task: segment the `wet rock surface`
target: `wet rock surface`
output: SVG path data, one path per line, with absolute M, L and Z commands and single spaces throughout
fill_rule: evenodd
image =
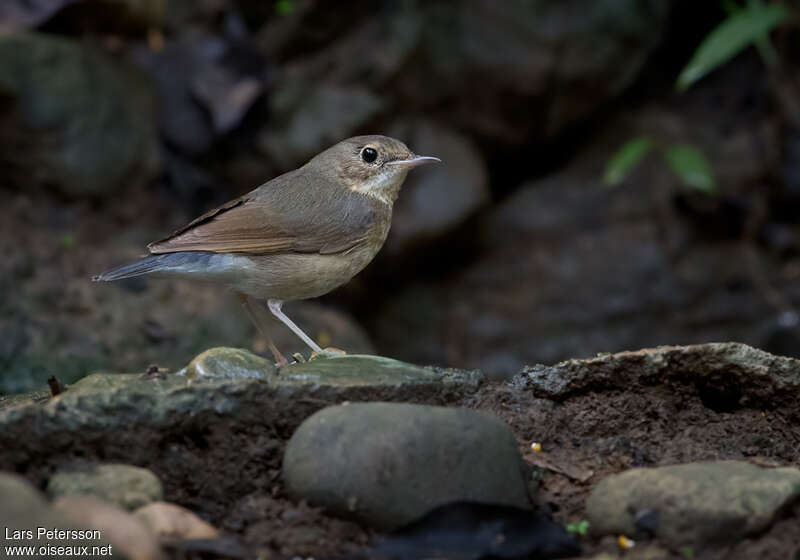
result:
M 53 475 L 48 482 L 47 492 L 51 499 L 55 499 L 66 496 L 89 495 L 118 506 L 126 510 L 133 510 L 163 498 L 163 488 L 161 482 L 152 472 L 142 468 L 119 464 L 100 464 L 81 470 L 59 472 Z
M 249 416 L 259 412 L 247 409 L 247 404 L 256 405 L 260 398 L 275 398 L 289 402 L 291 396 L 309 393 L 321 402 L 360 397 L 410 398 L 415 392 L 422 399 L 434 399 L 438 396 L 474 391 L 484 381 L 481 372 L 447 369 L 425 368 L 378 356 L 347 355 L 333 358 L 322 358 L 286 366 L 276 376 L 271 362 L 244 351 L 233 349 L 215 349 L 205 353 L 191 363 L 212 363 L 202 376 L 166 374 L 93 374 L 68 387 L 67 391 L 43 406 L 27 406 L 18 400 L 0 413 L 0 422 L 7 426 L 26 424 L 28 418 L 40 418 L 39 422 L 31 426 L 41 436 L 61 430 L 78 430 L 104 427 L 122 429 L 135 425 L 164 428 L 181 421 L 181 414 L 200 415 L 203 411 Z M 246 368 L 263 367 L 263 377 L 256 377 L 258 369 L 247 369 L 242 367 L 242 356 L 249 360 Z M 236 377 L 243 370 L 255 377 Z
M 178 373 L 190 379 L 262 379 L 266 380 L 274 379 L 277 369 L 271 361 L 256 355 L 246 350 L 235 348 L 213 348 L 200 354 L 192 360 L 187 367 Z
M 414 520 L 435 507 L 457 501 L 471 501 L 530 508 L 520 455 L 513 433 L 507 426 L 488 415 L 469 410 L 391 403 L 352 403 L 321 410 L 304 422 L 290 439 L 283 459 L 283 475 L 290 495 L 379 528 L 395 528 Z
M 690 546 L 704 548 L 734 543 L 769 526 L 782 509 L 800 497 L 800 470 L 793 468 L 764 469 L 750 463 L 729 461 L 725 462 L 686 464 L 649 469 L 634 469 L 599 481 L 586 502 L 587 515 L 594 533 L 603 534 L 645 535 L 659 538 L 672 547 Z

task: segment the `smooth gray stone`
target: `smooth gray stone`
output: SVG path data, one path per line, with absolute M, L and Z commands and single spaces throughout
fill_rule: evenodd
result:
M 85 470 L 68 471 L 55 473 L 48 482 L 47 493 L 53 500 L 63 496 L 82 495 L 91 495 L 130 511 L 156 501 L 163 500 L 164 495 L 162 483 L 157 476 L 147 469 L 123 464 L 103 464 L 92 466 Z
M 750 463 L 734 461 L 695 463 L 655 468 L 634 469 L 604 478 L 593 490 L 587 501 L 586 511 L 592 532 L 596 534 L 622 534 L 635 537 L 642 532 L 642 518 L 648 517 L 647 527 L 649 532 L 671 546 L 701 546 L 729 544 L 766 529 L 781 510 L 800 496 L 800 470 L 795 468 L 764 469 Z
M 367 524 L 384 529 L 400 526 L 445 503 L 463 500 L 530 508 L 517 441 L 508 426 L 490 415 L 469 409 L 375 402 L 333 406 L 319 411 L 301 425 L 290 440 L 284 456 L 283 473 L 289 492 L 295 497 L 323 506 L 342 516 L 353 516 Z

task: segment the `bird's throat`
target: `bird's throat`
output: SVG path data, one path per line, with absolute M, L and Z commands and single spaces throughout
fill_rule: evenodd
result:
M 398 196 L 401 187 L 407 175 L 407 171 L 383 170 L 381 172 L 365 179 L 357 181 L 349 186 L 350 190 L 372 197 L 390 206 L 394 203 Z

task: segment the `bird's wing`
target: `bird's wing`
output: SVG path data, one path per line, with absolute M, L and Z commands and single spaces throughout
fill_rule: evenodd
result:
M 155 254 L 183 251 L 203 251 L 231 253 L 270 254 L 295 252 L 328 254 L 345 251 L 365 240 L 376 217 L 375 208 L 366 196 L 338 186 L 315 181 L 313 191 L 299 172 L 295 171 L 281 176 L 244 195 L 206 213 L 163 240 L 149 244 L 148 249 Z

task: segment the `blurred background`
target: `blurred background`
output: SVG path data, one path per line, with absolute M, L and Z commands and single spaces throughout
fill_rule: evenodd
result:
M 207 347 L 225 345 L 267 350 L 233 295 L 216 286 L 141 279 L 106 285 L 91 284 L 91 275 L 139 257 L 147 246 L 213 206 L 240 195 L 349 135 L 376 133 L 400 137 L 417 153 L 439 156 L 446 163 L 413 172 L 397 203 L 391 236 L 376 260 L 349 285 L 316 301 L 287 304 L 287 312 L 324 346 L 378 353 L 413 362 L 481 369 L 494 378 L 515 374 L 523 365 L 656 345 L 738 340 L 781 354 L 800 355 L 797 309 L 800 299 L 800 45 L 795 18 L 800 2 L 645 0 L 386 0 L 330 2 L 315 0 L 3 0 L 0 4 L 0 322 L 0 392 L 16 392 L 40 386 L 52 375 L 67 383 L 94 371 L 143 371 L 152 364 L 176 370 Z M 307 351 L 291 333 L 276 323 L 275 338 L 283 351 Z

